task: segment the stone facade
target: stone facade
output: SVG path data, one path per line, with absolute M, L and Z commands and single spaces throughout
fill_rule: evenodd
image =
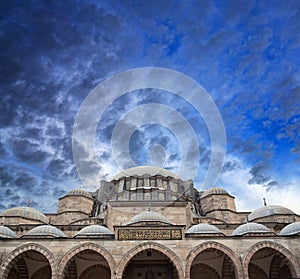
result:
M 90 193 L 81 189 L 75 189 L 60 198 L 57 213 L 43 214 L 32 208 L 12 208 L 0 213 L 0 278 L 8 279 L 27 278 L 81 279 L 94 278 L 134 279 L 201 278 L 207 279 L 228 278 L 262 279 L 267 278 L 300 278 L 300 217 L 287 208 L 269 205 L 251 212 L 237 212 L 234 198 L 225 189 L 213 187 L 201 193 L 196 190 L 191 180 L 184 181 L 170 171 L 156 167 L 137 167 L 122 172 L 114 177 L 112 181 L 101 181 L 99 189 L 95 192 Z

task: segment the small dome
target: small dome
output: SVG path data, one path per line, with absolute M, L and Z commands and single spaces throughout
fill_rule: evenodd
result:
M 289 209 L 282 206 L 276 205 L 268 205 L 255 210 L 251 213 L 248 216 L 248 221 L 251 221 L 269 216 L 276 215 L 294 215 L 294 212 Z
M 43 225 L 36 227 L 32 229 L 24 235 L 27 236 L 43 236 L 60 237 L 65 237 L 64 233 L 62 231 L 55 227 L 50 225 Z
M 70 191 L 65 195 L 68 196 L 84 196 L 90 198 L 92 198 L 92 196 L 88 191 L 81 189 L 74 189 Z
M 29 207 L 15 207 L 5 211 L 0 214 L 0 217 L 22 217 L 24 218 L 42 222 L 43 223 L 49 223 L 49 221 L 47 217 L 43 214 L 37 210 L 33 208 Z
M 168 224 L 171 224 L 169 220 L 164 216 L 159 213 L 155 212 L 143 212 L 133 217 L 127 224 L 128 225 L 129 225 L 140 222 L 160 222 Z
M 292 223 L 286 226 L 280 231 L 279 235 L 284 236 L 295 235 L 300 233 L 300 222 L 295 222 L 293 223 Z
M 237 236 L 249 234 L 264 234 L 268 233 L 268 234 L 272 233 L 268 228 L 261 224 L 252 222 L 254 223 L 247 223 L 243 224 L 238 227 L 232 232 L 232 236 Z
M 77 236 L 97 236 L 110 235 L 114 235 L 114 233 L 112 232 L 107 228 L 103 226 L 99 225 L 90 225 L 80 230 L 76 235 Z
M 14 231 L 13 231 L 9 228 L 4 226 L 0 226 L 0 238 L 17 238 L 17 236 Z
M 210 188 L 203 192 L 203 193 L 200 198 L 203 198 L 210 195 L 228 194 L 228 193 L 225 189 L 217 187 L 213 187 L 211 188 Z
M 185 233 L 186 234 L 220 234 L 224 235 L 218 228 L 214 226 L 209 224 L 202 223 L 200 224 L 194 225 L 188 229 Z
M 120 178 L 134 176 L 134 177 L 148 175 L 152 176 L 159 175 L 166 177 L 172 177 L 176 179 L 179 179 L 179 177 L 174 173 L 170 171 L 159 167 L 151 166 L 137 166 L 139 167 L 135 167 L 124 170 L 119 173 L 113 177 L 113 180 L 119 180 Z

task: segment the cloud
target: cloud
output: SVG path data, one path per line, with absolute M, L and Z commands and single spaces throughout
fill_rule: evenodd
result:
M 234 159 L 232 160 L 227 160 L 224 165 L 223 168 L 223 173 L 229 172 L 233 171 L 237 169 L 241 169 L 243 168 L 241 164 L 238 160 Z
M 220 111 L 226 128 L 228 158 L 223 169 L 223 176 L 244 173 L 242 183 L 246 189 L 260 193 L 278 193 L 298 188 L 293 183 L 286 185 L 281 182 L 286 175 L 294 178 L 299 162 L 299 66 L 298 55 L 300 43 L 298 32 L 300 26 L 298 2 L 279 2 L 275 5 L 266 1 L 254 2 L 227 1 L 226 5 L 209 1 L 192 1 L 188 3 L 164 1 L 158 4 L 149 2 L 133 3 L 114 1 L 108 3 L 91 1 L 67 4 L 63 2 L 39 3 L 25 2 L 21 4 L 13 1 L 4 4 L 1 22 L 0 43 L 1 60 L 0 77 L 1 86 L 0 93 L 0 153 L 1 159 L 0 182 L 5 192 L 12 188 L 16 193 L 15 198 L 7 191 L 8 201 L 0 201 L 0 208 L 27 203 L 25 196 L 34 196 L 33 204 L 42 209 L 44 200 L 33 193 L 45 192 L 54 198 L 80 184 L 73 159 L 72 148 L 72 131 L 77 112 L 88 93 L 100 82 L 117 73 L 132 68 L 148 66 L 158 66 L 174 69 L 184 73 L 195 79 L 209 92 Z M 86 146 L 74 141 L 74 147 L 79 150 L 82 157 L 81 167 L 89 174 L 95 173 L 93 184 L 100 179 L 112 177 L 119 169 L 112 156 L 113 151 L 123 156 L 124 149 L 112 150 L 111 139 L 115 125 L 126 113 L 143 104 L 158 103 L 171 106 L 188 120 L 196 133 L 197 147 L 193 145 L 182 124 L 169 115 L 160 115 L 170 125 L 178 124 L 185 136 L 182 142 L 186 149 L 188 159 L 184 172 L 188 177 L 190 167 L 197 159 L 195 148 L 199 149 L 200 161 L 195 184 L 200 186 L 206 174 L 211 157 L 210 136 L 204 121 L 191 105 L 168 93 L 149 89 L 128 93 L 115 101 L 117 87 L 112 86 L 107 92 L 99 97 L 100 105 L 95 102 L 94 112 L 80 127 L 81 133 L 86 133 L 86 126 L 92 121 L 99 121 L 94 116 L 104 105 L 106 109 L 97 126 L 95 149 L 96 153 L 93 159 Z M 128 127 L 136 127 L 136 132 L 130 142 L 130 154 L 137 163 L 145 163 L 152 147 L 161 146 L 166 154 L 166 166 L 177 172 L 181 157 L 179 142 L 175 136 L 166 129 L 156 126 L 152 128 L 137 127 L 135 120 L 127 123 Z M 52 200 L 46 210 L 54 210 L 57 202 Z M 124 158 L 124 167 L 132 163 Z M 139 115 L 146 120 L 149 115 Z M 114 101 L 107 103 L 111 96 Z M 29 182 L 24 181 L 27 174 Z M 35 185 L 33 192 L 30 185 Z
M 4 100 L 2 99 L 0 103 L 0 108 L 1 112 L 0 117 L 0 128 L 3 128 L 8 127 L 14 124 L 15 119 L 17 115 L 17 113 L 16 109 L 14 105 L 9 102 L 11 101 Z
M 16 178 L 15 183 L 16 186 L 22 188 L 23 191 L 32 191 L 35 187 L 37 183 L 37 179 L 30 175 L 31 174 L 25 173 L 20 173 L 18 177 Z
M 267 174 L 268 168 L 268 166 L 263 163 L 259 163 L 251 168 L 251 170 L 249 171 L 252 176 L 251 179 L 249 179 L 248 183 L 251 184 L 263 184 L 270 180 L 271 177 Z
M 55 159 L 50 162 L 47 167 L 47 170 L 51 176 L 58 178 L 63 178 L 63 176 L 68 167 L 64 160 L 59 159 Z
M 8 168 L 4 166 L 0 166 L 0 177 L 1 185 L 4 186 L 9 185 L 12 180 L 13 180 L 13 176 L 12 175 L 8 170 Z
M 252 211 L 263 206 L 263 198 L 266 198 L 267 204 L 270 205 L 281 205 L 293 210 L 298 214 L 300 213 L 300 208 L 297 195 L 296 194 L 299 183 L 299 178 L 295 176 L 283 181 L 267 180 L 265 178 L 261 179 L 265 182 L 259 183 L 260 182 L 250 184 L 249 182 L 253 176 L 251 173 L 261 173 L 264 168 L 255 167 L 250 168 L 244 165 L 239 160 L 239 164 L 244 166 L 222 174 L 220 183 L 229 193 L 236 197 L 235 199 L 238 211 Z
M 38 145 L 26 139 L 13 139 L 11 143 L 13 153 L 19 160 L 24 162 L 39 163 L 44 161 L 47 157 L 47 152 L 40 150 Z

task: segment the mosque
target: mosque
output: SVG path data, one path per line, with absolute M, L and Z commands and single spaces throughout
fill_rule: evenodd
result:
M 17 207 L 8 209 L 0 214 L 0 278 L 7 279 L 64 279 L 171 279 L 220 279 L 250 279 L 275 279 L 300 278 L 300 216 L 289 209 L 279 205 L 267 205 L 250 212 L 237 212 L 234 197 L 223 188 L 213 187 L 205 191 L 197 191 L 192 180 L 183 180 L 174 173 L 162 168 L 151 166 L 141 166 L 125 170 L 115 175 L 111 181 L 101 181 L 97 191 L 89 192 L 82 189 L 74 189 L 59 199 L 57 213 L 44 214 L 31 207 Z

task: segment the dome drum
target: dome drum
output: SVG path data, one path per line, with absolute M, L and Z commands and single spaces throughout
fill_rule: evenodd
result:
M 87 215 L 90 215 L 91 212 L 93 207 L 94 202 L 94 198 L 92 196 L 89 192 L 82 189 L 76 189 L 69 191 L 66 195 L 60 198 L 59 199 L 58 209 L 58 213 L 77 212 L 82 212 Z
M 174 173 L 166 169 L 153 166 L 140 166 L 121 171 L 120 173 L 114 176 L 110 183 L 109 187 L 115 190 L 109 190 L 111 200 L 125 201 L 134 200 L 140 201 L 149 200 L 161 201 L 164 200 L 178 200 L 178 197 L 184 196 L 195 199 L 195 195 L 194 186 L 192 180 L 183 180 Z M 104 187 L 108 188 L 103 182 L 103 188 L 106 193 L 108 191 Z
M 235 201 L 234 197 L 229 194 L 225 189 L 216 187 L 212 187 L 203 192 L 201 196 L 200 197 L 201 206 L 203 214 L 206 215 L 209 213 L 212 218 L 215 215 L 219 215 L 219 213 L 214 213 L 217 211 L 229 212 L 230 211 L 234 213 L 236 210 Z M 230 220 L 230 216 L 225 217 L 224 213 L 223 215 L 226 219 L 227 222 L 229 217 Z
M 176 174 L 166 169 L 160 168 L 161 167 L 149 166 L 137 166 L 139 167 L 135 167 L 124 170 L 114 176 L 112 180 L 118 180 L 122 178 L 131 177 L 147 177 L 154 176 L 171 177 L 176 179 L 180 179 Z

